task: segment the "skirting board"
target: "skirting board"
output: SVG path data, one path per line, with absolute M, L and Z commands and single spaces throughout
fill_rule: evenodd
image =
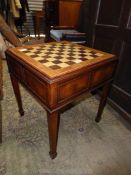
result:
M 110 95 L 112 95 L 110 96 L 114 95 L 116 100 L 118 98 L 121 102 L 122 104 L 122 102 L 126 104 L 128 103 L 130 103 L 131 99 L 131 95 L 125 91 L 114 84 L 112 86 Z M 130 123 L 131 123 L 131 114 L 130 114 L 122 107 L 113 99 L 109 97 L 107 102 L 118 112 Z M 129 105 L 131 104 L 127 104 Z
M 112 100 L 113 99 L 108 98 L 107 103 L 113 107 L 118 113 L 121 113 L 119 114 L 123 117 L 131 124 L 131 118 L 130 114 L 129 114 L 122 108 L 116 103 Z

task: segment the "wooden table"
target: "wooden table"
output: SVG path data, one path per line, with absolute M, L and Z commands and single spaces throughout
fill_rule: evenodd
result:
M 20 114 L 23 115 L 24 113 L 18 83 L 19 82 L 38 100 L 39 100 L 47 112 L 50 147 L 50 155 L 52 159 L 56 157 L 57 153 L 56 151 L 57 147 L 57 140 L 59 124 L 59 118 L 58 114 L 60 109 L 72 102 L 78 97 L 86 92 L 91 91 L 103 85 L 103 91 L 97 115 L 96 120 L 98 122 L 100 121 L 102 112 L 106 101 L 109 90 L 110 85 L 113 79 L 114 71 L 116 66 L 117 60 L 115 56 L 110 54 L 82 46 L 81 46 L 67 42 L 53 42 L 40 45 L 19 47 L 17 48 L 11 48 L 7 50 L 6 55 L 12 84 L 17 101 L 19 109 Z

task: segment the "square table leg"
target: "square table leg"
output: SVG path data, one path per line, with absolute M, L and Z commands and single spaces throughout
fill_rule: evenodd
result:
M 99 122 L 101 120 L 101 116 L 103 112 L 103 110 L 106 104 L 107 99 L 111 85 L 111 82 L 107 82 L 104 86 L 103 88 L 101 97 L 99 106 L 96 118 L 95 119 L 96 122 Z
M 50 147 L 50 151 L 49 153 L 51 158 L 54 159 L 57 155 L 57 150 L 56 152 L 57 147 L 58 135 L 59 128 L 59 124 L 60 118 L 58 114 L 58 111 L 56 111 L 52 113 L 47 112 L 48 125 L 49 139 Z
M 19 110 L 20 115 L 23 116 L 24 114 L 24 110 L 23 110 L 21 96 L 19 87 L 18 80 L 12 75 L 10 75 L 13 88 L 14 92 L 17 102 Z

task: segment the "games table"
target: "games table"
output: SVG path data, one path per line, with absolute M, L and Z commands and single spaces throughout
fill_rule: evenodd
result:
M 113 79 L 114 72 L 116 67 L 117 60 L 114 55 L 99 51 L 94 49 L 79 45 L 68 42 L 63 41 L 61 42 L 53 42 L 30 46 L 26 46 L 8 49 L 6 52 L 7 61 L 12 84 L 18 105 L 19 111 L 21 116 L 24 115 L 19 87 L 18 83 L 21 83 L 43 106 L 47 112 L 48 126 L 50 146 L 50 155 L 53 160 L 57 155 L 56 148 L 57 150 L 57 143 L 59 123 L 59 110 L 68 104 L 72 102 L 78 97 L 86 92 L 89 92 L 99 87 L 103 86 L 103 89 L 99 107 L 96 119 L 96 123 L 100 121 L 102 112 L 104 108 L 111 83 Z

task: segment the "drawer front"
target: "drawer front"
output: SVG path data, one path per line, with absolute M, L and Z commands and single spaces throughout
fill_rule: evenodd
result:
M 97 86 L 98 85 L 104 81 L 112 77 L 114 72 L 115 65 L 113 64 L 109 64 L 111 65 L 107 65 L 103 67 L 98 68 L 97 70 L 93 71 L 91 78 L 91 87 Z
M 41 101 L 46 102 L 47 96 L 47 86 L 45 82 L 42 81 L 44 80 L 39 79 L 36 75 L 29 71 L 20 64 L 13 60 L 8 60 L 8 62 L 11 73 L 13 73 L 18 80 L 28 88 L 26 89 L 29 89 L 34 95 L 38 97 Z
M 46 83 L 45 83 L 41 80 L 39 79 L 33 74 L 27 70 L 24 71 L 25 77 L 25 83 L 28 88 L 38 97 L 44 102 L 46 101 L 47 97 L 47 88 Z
M 24 75 L 22 66 L 18 63 L 15 61 L 10 60 L 8 63 L 9 63 L 9 67 L 11 72 L 20 80 L 23 80 L 24 79 Z
M 59 87 L 58 88 L 58 103 L 60 103 L 66 100 L 71 99 L 74 97 L 75 97 L 81 93 L 87 90 L 89 86 L 89 75 L 87 74 L 83 74 L 85 75 L 82 75 L 78 77 L 76 77 L 70 80 L 66 81 L 66 83 L 60 83 Z

